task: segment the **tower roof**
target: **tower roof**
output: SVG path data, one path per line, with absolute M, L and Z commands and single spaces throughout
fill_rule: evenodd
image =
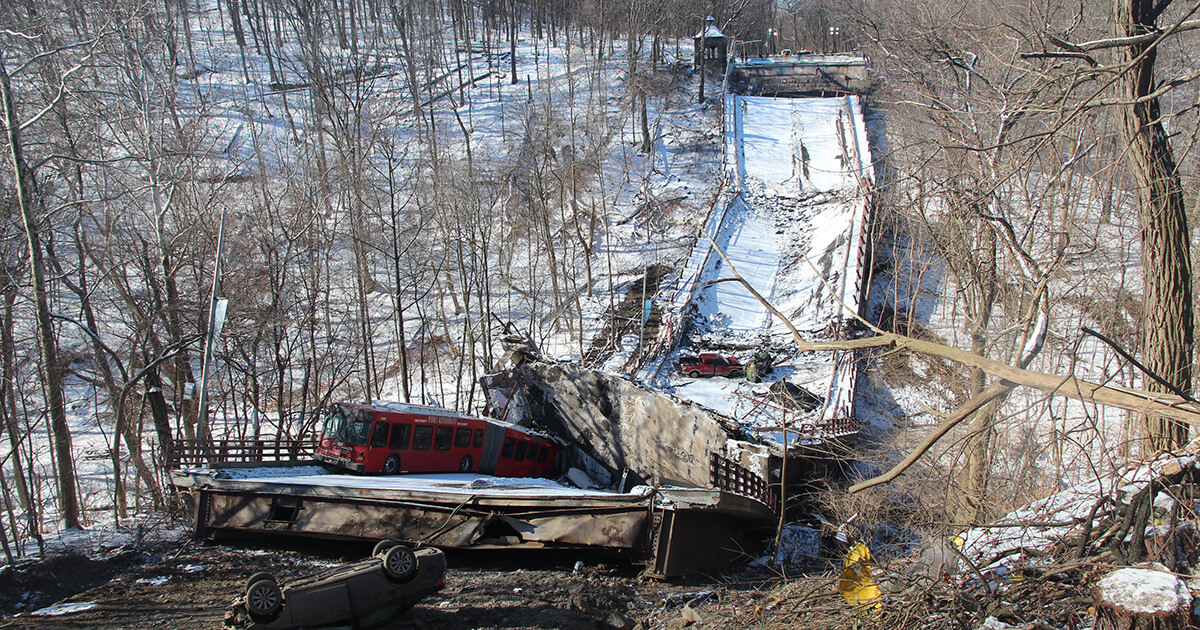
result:
M 706 18 L 704 28 L 694 36 L 694 39 L 714 39 L 725 38 L 725 36 L 715 24 L 715 19 L 711 15 Z

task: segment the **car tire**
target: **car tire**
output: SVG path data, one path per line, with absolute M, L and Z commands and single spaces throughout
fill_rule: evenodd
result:
M 390 579 L 397 582 L 407 581 L 416 575 L 418 568 L 418 561 L 414 552 L 408 547 L 401 545 L 396 545 L 386 550 L 381 558 L 384 573 Z
M 249 577 L 246 581 L 247 588 L 251 585 L 261 580 L 269 580 L 278 583 L 278 581 L 270 572 L 257 572 Z
M 394 454 L 389 455 L 385 461 L 380 473 L 389 475 L 398 473 L 400 471 L 401 461 L 398 454 L 392 453 Z
M 401 543 L 387 538 L 376 543 L 372 552 L 372 557 L 379 557 L 381 553 L 392 547 L 396 546 Z
M 734 370 L 729 373 L 729 378 L 739 378 L 743 376 L 744 374 L 745 373 L 739 370 Z
M 471 472 L 473 465 L 473 461 L 470 455 L 464 455 L 460 461 L 458 468 L 458 472 Z
M 693 370 L 688 373 L 688 375 L 692 378 L 699 378 L 701 375 L 699 371 L 697 370 Z
M 245 597 L 245 605 L 251 619 L 258 623 L 270 623 L 278 618 L 283 607 L 283 599 L 281 590 L 277 582 L 273 579 L 261 579 L 249 585 L 246 590 Z

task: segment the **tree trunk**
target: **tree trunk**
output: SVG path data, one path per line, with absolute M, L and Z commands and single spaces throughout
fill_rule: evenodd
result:
M 1124 129 L 1129 148 L 1126 155 L 1137 186 L 1144 281 L 1142 347 L 1144 366 L 1170 385 L 1147 378 L 1146 388 L 1156 392 L 1191 393 L 1191 363 L 1194 338 L 1191 277 L 1190 234 L 1179 175 L 1167 135 L 1160 121 L 1158 98 L 1148 98 L 1154 88 L 1155 49 L 1147 42 L 1122 49 L 1123 60 L 1132 64 L 1124 79 L 1123 93 L 1130 101 L 1124 108 Z M 1163 7 L 1155 7 L 1154 0 L 1114 0 L 1114 24 L 1117 37 L 1141 35 L 1156 30 L 1156 17 Z M 1187 442 L 1188 430 L 1185 424 L 1153 415 L 1146 415 L 1148 446 L 1151 450 L 1179 448 Z
M 41 370 L 45 385 L 54 452 L 58 463 L 58 488 L 60 512 L 65 528 L 76 529 L 81 527 L 70 432 L 65 415 L 62 387 L 62 370 L 59 364 L 47 289 L 38 221 L 33 208 L 32 174 L 24 159 L 20 136 L 21 126 L 18 120 L 9 78 L 1 56 L 0 58 L 0 94 L 15 185 L 30 257 L 29 265 L 34 294 L 34 302 L 41 359 Z
M 27 511 L 36 512 L 24 473 L 22 450 L 23 437 L 17 418 L 16 392 L 14 385 L 16 381 L 16 371 L 14 363 L 15 346 L 13 331 L 13 317 L 14 303 L 17 294 L 15 290 L 4 291 L 3 309 L 0 319 L 0 376 L 3 380 L 0 384 L 0 412 L 9 436 L 10 452 L 20 506 Z

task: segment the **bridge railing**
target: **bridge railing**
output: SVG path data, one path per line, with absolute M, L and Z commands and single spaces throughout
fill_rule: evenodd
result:
M 217 464 L 280 463 L 315 459 L 316 443 L 311 439 L 219 439 L 210 441 L 190 440 L 176 440 L 167 453 L 166 462 L 168 469 L 176 469 L 188 466 L 207 466 Z
M 711 483 L 714 488 L 730 493 L 748 497 L 760 501 L 774 510 L 778 510 L 777 496 L 774 486 L 764 478 L 735 462 L 724 457 L 718 453 L 712 453 L 710 459 L 710 471 Z

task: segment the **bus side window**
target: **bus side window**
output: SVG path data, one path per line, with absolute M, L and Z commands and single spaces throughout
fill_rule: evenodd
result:
M 528 447 L 528 451 L 526 455 L 526 460 L 531 461 L 536 461 L 537 455 L 539 451 L 539 445 L 531 442 Z
M 454 443 L 454 448 L 469 448 L 471 445 L 471 439 L 472 433 L 470 428 L 460 427 L 455 430 Z
M 511 437 L 505 437 L 502 445 L 501 456 L 503 458 L 512 459 L 515 445 L 515 438 Z
M 453 427 L 444 426 L 437 427 L 433 445 L 434 450 L 443 451 L 450 450 L 454 432 Z
M 529 443 L 522 440 L 522 441 L 517 442 L 516 447 L 515 453 L 513 459 L 516 461 L 524 461 L 525 457 L 529 444 Z
M 386 446 L 388 442 L 389 426 L 390 426 L 388 422 L 380 421 L 375 424 L 370 445 L 373 448 Z
M 394 450 L 400 450 L 407 449 L 412 426 L 411 425 L 398 423 L 393 426 L 388 447 Z
M 432 444 L 433 430 L 432 426 L 425 425 L 423 426 L 418 426 L 414 429 L 413 433 L 412 450 L 429 450 Z
M 472 447 L 474 448 L 478 448 L 482 447 L 484 439 L 484 429 L 474 429 Z
M 539 452 L 537 461 L 540 463 L 545 463 L 547 459 L 548 455 L 549 447 L 543 446 Z

